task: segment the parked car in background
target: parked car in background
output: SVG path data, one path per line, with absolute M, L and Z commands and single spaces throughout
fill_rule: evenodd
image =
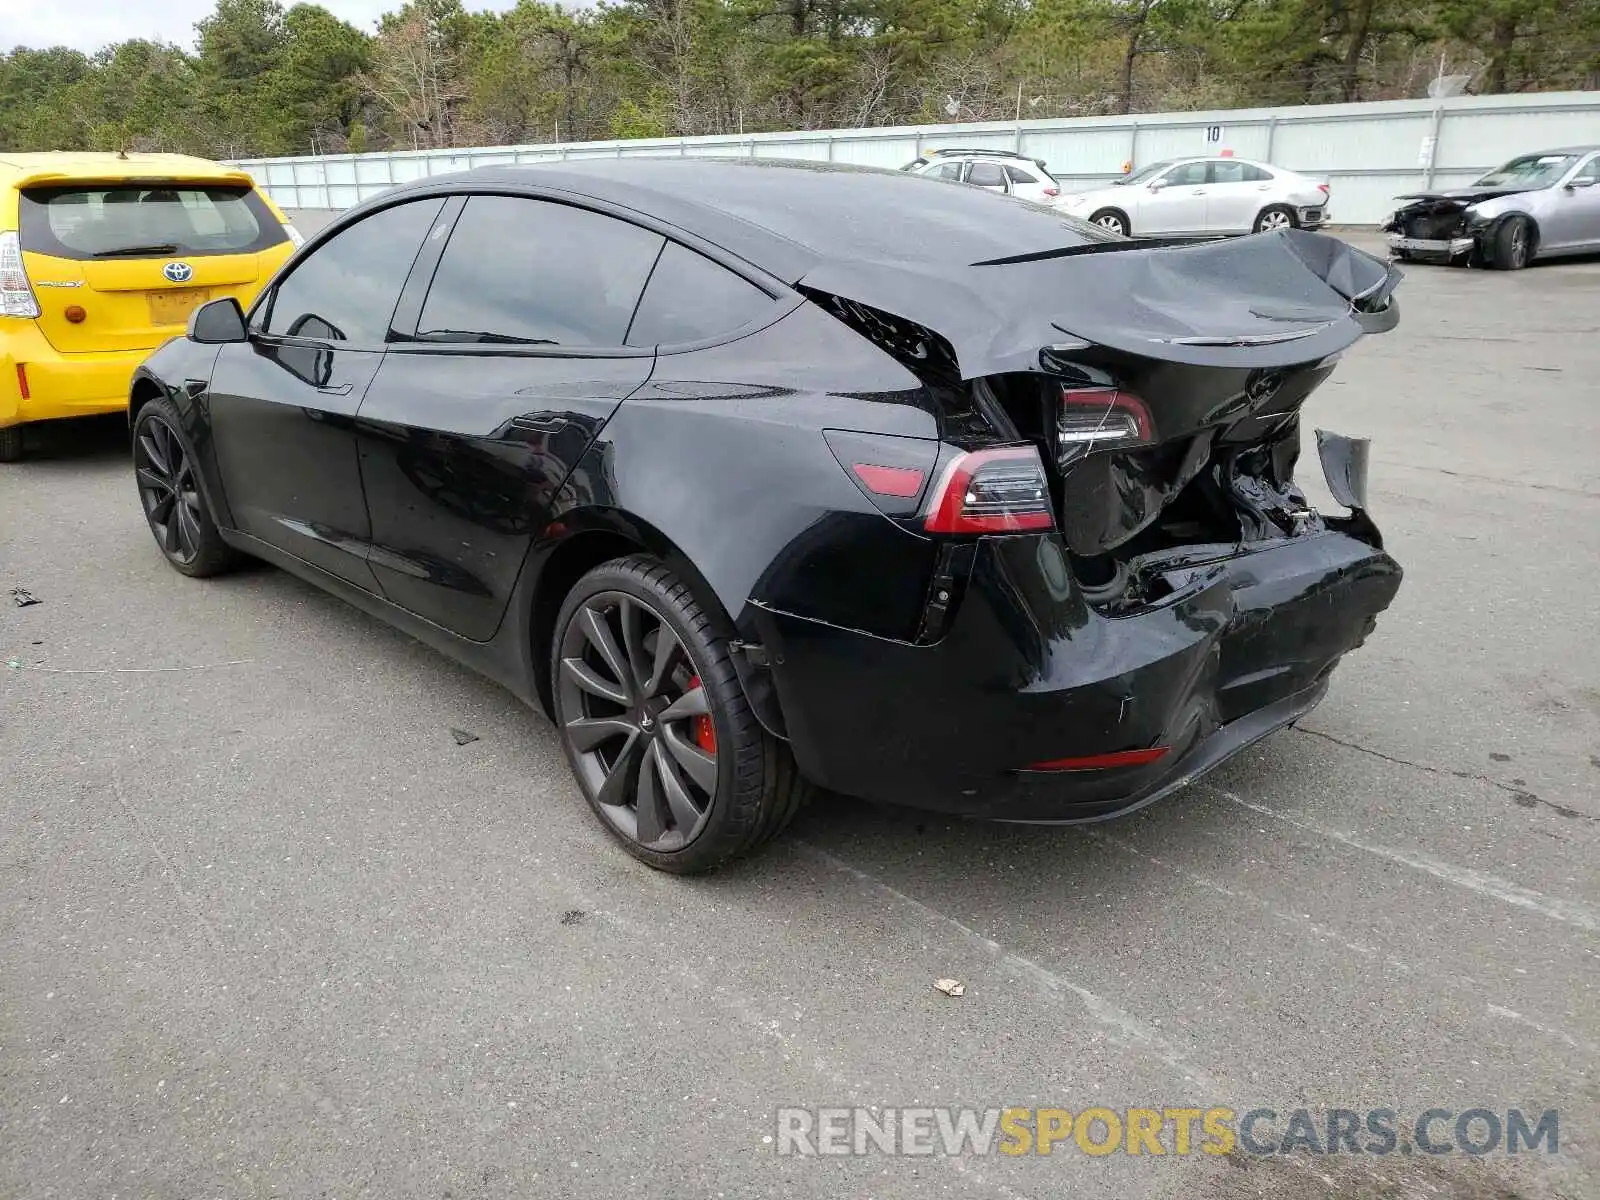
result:
M 1480 178 L 1470 188 L 1401 196 L 1402 205 L 1384 226 L 1392 255 L 1398 259 L 1470 263 L 1514 271 L 1540 259 L 1600 251 L 1600 146 L 1583 146 L 1522 155 Z
M 816 164 L 642 157 L 488 168 L 404 184 L 344 214 L 319 233 L 245 314 L 233 298 L 212 301 L 136 372 L 130 401 L 137 497 L 162 554 L 180 574 L 210 576 L 247 554 L 275 562 L 486 673 L 550 714 L 582 795 L 624 848 L 655 868 L 692 873 L 749 852 L 783 828 L 813 783 L 847 795 L 993 819 L 1100 820 L 1155 801 L 1315 706 L 1340 658 L 1364 641 L 1401 579 L 1364 507 L 1365 444 L 1317 434 L 1332 496 L 1351 513 L 1317 513 L 1293 479 L 1302 405 L 1361 336 L 1393 328 L 1398 270 L 1337 240 L 1292 230 L 1247 241 L 1150 248 L 1036 205 L 892 172 Z M 184 638 L 182 606 L 152 617 L 168 639 Z
M 1060 195 L 1060 185 L 1048 171 L 1044 160 L 1029 158 L 1015 152 L 1001 150 L 948 149 L 929 151 L 904 166 L 902 170 L 968 184 L 1042 203 L 1050 203 Z
M 1303 175 L 1267 163 L 1227 156 L 1167 160 L 1153 163 L 1106 187 L 1062 197 L 1058 203 L 1063 210 L 1126 236 L 1232 235 L 1284 228 L 1315 229 L 1329 221 L 1330 186 Z
M 24 427 L 31 422 L 124 410 L 132 371 L 149 352 L 183 330 L 192 309 L 210 300 L 230 295 L 247 304 L 291 253 L 299 236 L 283 215 L 241 170 L 181 155 L 0 152 L 0 462 L 22 456 Z

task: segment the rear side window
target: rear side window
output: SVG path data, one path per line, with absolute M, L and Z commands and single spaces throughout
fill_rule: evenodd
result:
M 665 246 L 638 307 L 627 337 L 627 345 L 640 347 L 696 341 L 734 330 L 748 323 L 774 302 L 765 292 L 715 262 L 670 240 Z
M 303 259 L 275 290 L 263 331 L 269 334 L 372 347 L 385 343 L 399 295 L 420 249 L 446 202 L 441 198 L 406 203 L 383 209 L 338 232 Z
M 630 322 L 664 238 L 627 222 L 569 205 L 525 198 L 478 195 L 469 199 L 455 226 L 424 303 L 415 336 L 427 341 L 597 347 L 623 347 Z
M 1265 170 L 1240 161 L 1213 160 L 1210 164 L 1210 174 L 1209 181 L 1214 184 L 1235 183 L 1254 183 L 1270 181 L 1273 177 Z
M 250 187 L 228 186 L 121 184 L 26 189 L 21 196 L 19 234 L 24 249 L 66 259 L 177 257 L 253 253 L 288 241 L 286 232 L 259 195 Z
M 1022 168 L 1007 165 L 1005 169 L 1007 175 L 1013 183 L 1034 184 L 1040 182 L 1037 178 Z
M 979 186 L 1002 187 L 1006 184 L 1006 172 L 1000 165 L 986 162 L 975 162 L 971 164 L 967 179 L 967 183 Z

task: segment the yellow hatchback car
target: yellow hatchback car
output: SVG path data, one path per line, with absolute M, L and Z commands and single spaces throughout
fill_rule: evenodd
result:
M 208 300 L 233 295 L 246 307 L 302 240 L 281 212 L 242 171 L 193 157 L 161 154 L 0 153 L 0 463 L 21 457 L 23 426 L 37 421 L 125 410 L 132 371 L 153 349 L 184 330 L 191 310 Z

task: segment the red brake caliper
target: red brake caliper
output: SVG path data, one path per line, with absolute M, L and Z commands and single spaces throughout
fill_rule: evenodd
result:
M 713 755 L 716 753 L 716 740 L 713 722 L 709 714 L 695 716 L 692 724 L 694 740 L 700 748 Z M 687 684 L 689 692 L 702 685 L 699 675 L 693 675 Z

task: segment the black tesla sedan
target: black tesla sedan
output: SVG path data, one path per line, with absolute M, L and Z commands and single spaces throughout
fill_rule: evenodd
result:
M 1142 244 L 1007 197 L 914 175 L 811 164 L 661 159 L 580 161 L 474 171 L 397 188 L 348 212 L 296 252 L 246 315 L 231 298 L 210 302 L 137 372 L 130 395 L 138 494 L 163 555 L 184 575 L 211 576 L 248 554 L 279 564 L 484 672 L 552 717 L 584 796 L 627 850 L 658 869 L 697 872 L 749 851 L 784 827 L 810 788 L 1004 821 L 1100 820 L 1148 804 L 1314 707 L 1340 657 L 1361 643 L 1401 579 L 1364 507 L 1365 443 L 1318 433 L 1324 469 L 1346 515 L 1321 515 L 1294 483 L 1301 404 L 1360 335 L 1394 326 L 1396 271 L 1334 239 L 1293 230 L 1192 247 Z

